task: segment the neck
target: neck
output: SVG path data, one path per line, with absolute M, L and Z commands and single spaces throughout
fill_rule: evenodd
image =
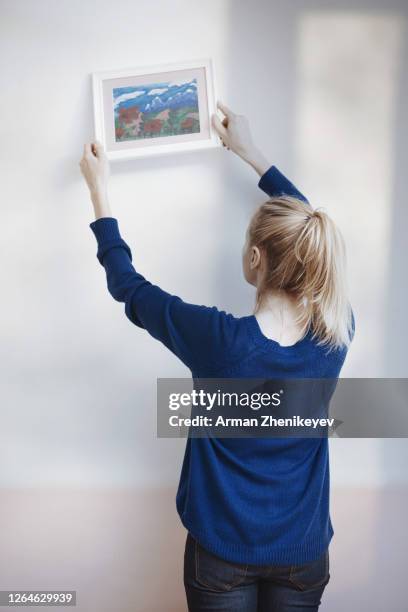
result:
M 299 303 L 296 297 L 286 291 L 277 289 L 278 290 L 272 290 L 263 296 L 258 312 L 265 311 L 273 311 L 278 310 L 283 307 L 285 310 L 290 311 L 298 310 Z
M 302 335 L 302 330 L 297 320 L 299 313 L 300 304 L 298 299 L 289 293 L 282 290 L 269 291 L 265 296 L 263 296 L 260 306 L 255 315 L 264 335 L 284 345 L 289 345 L 298 341 Z

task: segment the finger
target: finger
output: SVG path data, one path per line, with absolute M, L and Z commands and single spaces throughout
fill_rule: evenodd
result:
M 216 131 L 221 138 L 227 136 L 227 130 L 221 121 L 219 117 L 215 114 L 213 114 L 212 117 L 212 123 Z
M 217 106 L 223 113 L 226 117 L 232 117 L 234 116 L 234 112 L 232 110 L 219 100 L 217 102 Z
M 91 147 L 90 143 L 85 143 L 84 148 L 84 156 L 90 156 L 92 154 Z
M 104 154 L 104 149 L 102 143 L 98 142 L 100 141 L 96 141 L 92 143 L 92 149 L 95 156 L 99 158 L 100 157 Z

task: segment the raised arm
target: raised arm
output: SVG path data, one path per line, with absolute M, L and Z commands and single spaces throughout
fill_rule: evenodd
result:
M 109 165 L 102 146 L 98 143 L 85 146 L 84 155 L 80 163 L 81 169 L 89 188 L 96 218 L 90 225 L 97 241 L 97 258 L 105 270 L 108 291 L 116 301 L 122 302 L 125 306 L 125 313 L 131 322 L 147 331 L 175 354 L 193 373 L 206 373 L 211 376 L 211 368 L 226 366 L 240 357 L 245 348 L 245 329 L 243 334 L 237 334 L 237 327 L 243 324 L 241 320 L 214 307 L 191 304 L 151 283 L 133 267 L 131 250 L 120 234 L 118 222 L 111 214 L 107 192 L 107 180 L 109 173 Z
M 224 116 L 222 120 L 215 113 L 212 117 L 212 123 L 220 138 L 223 144 L 227 149 L 232 151 L 252 167 L 257 172 L 260 177 L 258 184 L 259 188 L 270 196 L 289 195 L 308 202 L 307 198 L 278 170 L 276 166 L 270 164 L 266 158 L 262 153 L 255 145 L 251 133 L 248 120 L 245 116 L 236 114 L 232 110 L 222 103 L 218 101 L 217 106 Z

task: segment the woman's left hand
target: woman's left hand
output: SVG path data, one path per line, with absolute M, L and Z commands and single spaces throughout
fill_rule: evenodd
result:
M 104 216 L 110 216 L 110 212 L 108 200 L 107 189 L 110 172 L 109 162 L 103 147 L 99 141 L 84 144 L 84 149 L 83 156 L 79 163 L 80 168 L 89 189 L 92 201 L 94 205 L 96 218 Z

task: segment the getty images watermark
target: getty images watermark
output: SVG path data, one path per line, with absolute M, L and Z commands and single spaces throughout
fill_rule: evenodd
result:
M 260 392 L 245 393 L 227 392 L 219 390 L 212 392 L 207 392 L 203 389 L 198 390 L 194 389 L 192 391 L 179 393 L 173 392 L 169 394 L 169 411 L 179 411 L 183 407 L 198 408 L 208 412 L 216 410 L 219 414 L 215 417 L 201 414 L 187 417 L 179 413 L 169 416 L 169 426 L 174 427 L 221 427 L 225 428 L 235 427 L 310 427 L 314 428 L 327 426 L 333 427 L 335 418 L 303 418 L 297 415 L 287 418 L 275 417 L 269 413 L 252 416 L 226 416 L 224 409 L 234 407 L 244 407 L 256 412 L 264 408 L 277 407 L 281 405 L 284 389 L 274 393 Z
M 157 437 L 306 437 L 321 438 L 335 435 L 339 437 L 408 437 L 408 379 L 233 379 L 208 378 L 192 379 L 162 379 L 157 380 Z

